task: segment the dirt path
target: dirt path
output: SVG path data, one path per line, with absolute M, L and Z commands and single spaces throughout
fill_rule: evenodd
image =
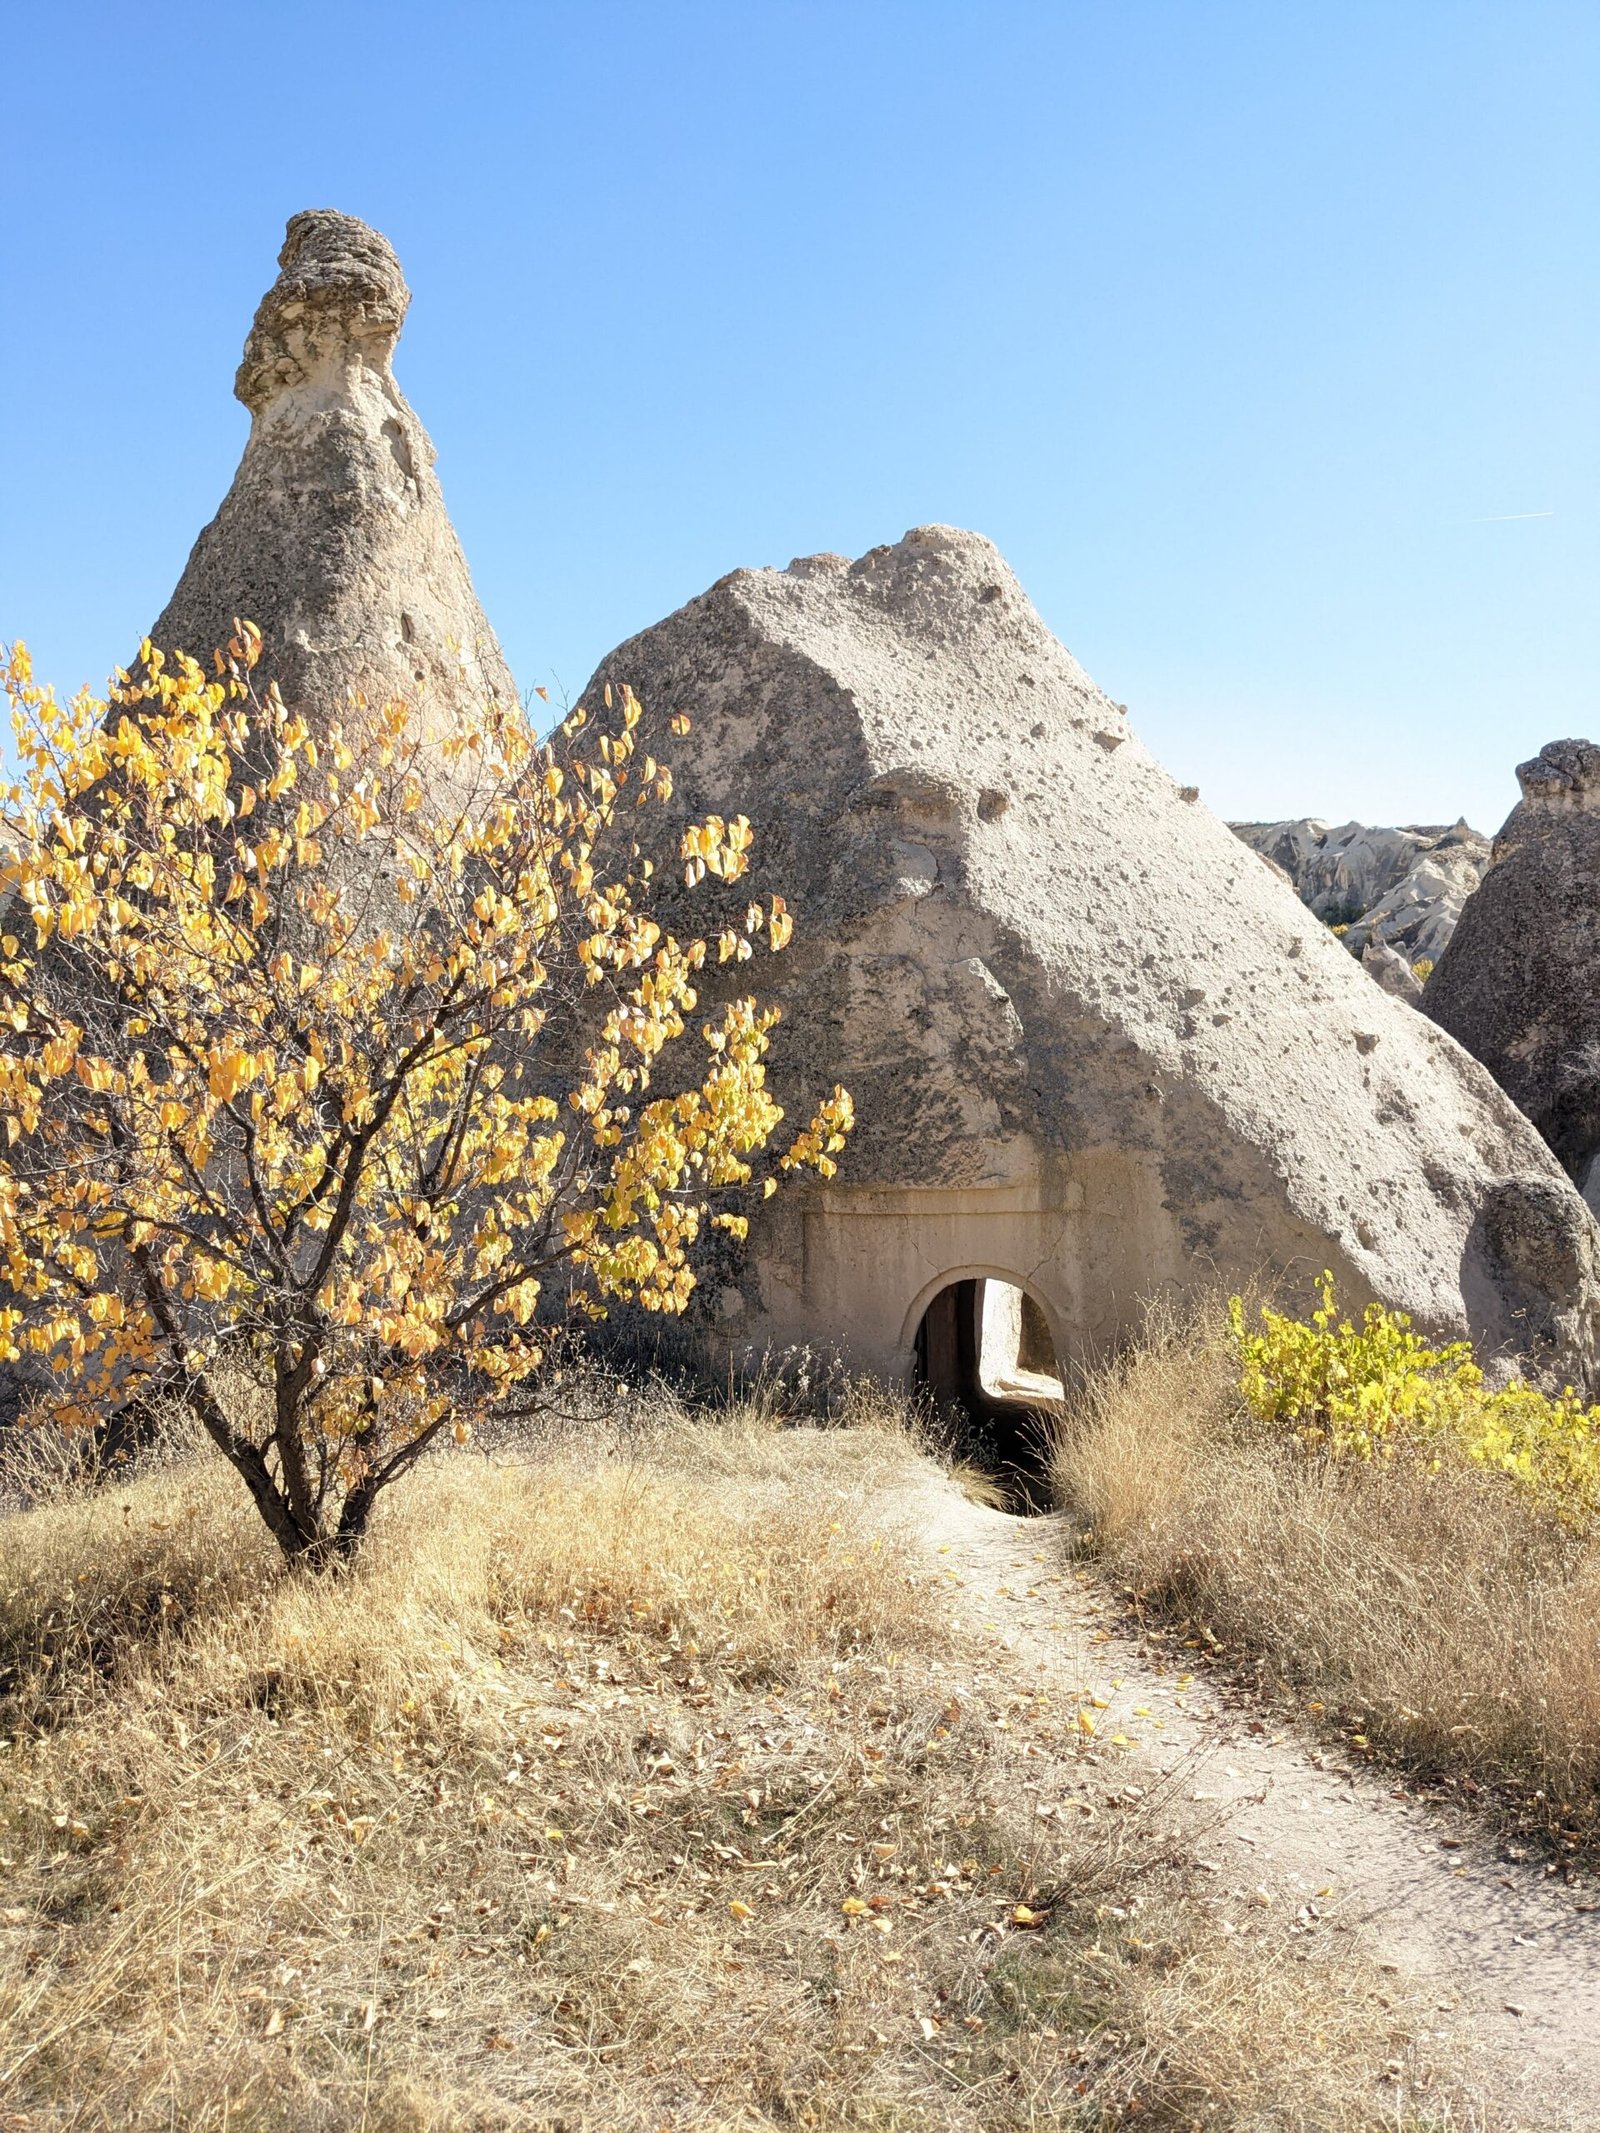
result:
M 895 1519 L 912 1525 L 951 1584 L 955 1616 L 969 1627 L 996 1629 L 1009 1647 L 1064 1689 L 1088 1691 L 1099 1753 L 1134 1782 L 1179 1776 L 1179 1796 L 1203 1803 L 1198 1859 L 1213 1875 L 1222 1917 L 1266 1898 L 1303 1907 L 1307 1930 L 1343 1927 L 1358 1931 L 1381 1960 L 1422 1983 L 1438 2012 L 1430 2049 L 1447 2060 L 1454 2045 L 1484 2052 L 1503 2108 L 1537 2133 L 1593 2133 L 1600 2124 L 1600 1885 L 1561 1887 L 1537 1862 L 1518 1868 L 1496 1858 L 1470 1820 L 1404 1796 L 1383 1773 L 1346 1767 L 1335 1747 L 1265 1728 L 1272 1715 L 1226 1701 L 1216 1683 L 1184 1675 L 1126 1633 L 1106 1595 L 1068 1565 L 1056 1519 L 1018 1519 L 972 1503 L 930 1467 L 894 1504 Z

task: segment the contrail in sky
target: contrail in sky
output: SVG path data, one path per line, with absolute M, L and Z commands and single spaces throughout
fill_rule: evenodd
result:
M 1503 523 L 1524 520 L 1547 518 L 1555 515 L 1552 510 L 1542 510 L 1521 513 L 1493 515 L 1468 519 L 1465 524 Z

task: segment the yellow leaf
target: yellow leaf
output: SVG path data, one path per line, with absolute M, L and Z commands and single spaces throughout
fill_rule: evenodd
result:
M 220 1102 L 228 1102 L 251 1079 L 255 1062 L 249 1054 L 234 1048 L 225 1046 L 213 1052 L 208 1065 L 208 1084 L 211 1094 Z

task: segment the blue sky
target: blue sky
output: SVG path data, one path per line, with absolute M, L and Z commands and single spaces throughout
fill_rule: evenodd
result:
M 1047 619 L 1170 766 L 1226 815 L 1500 820 L 1515 794 L 1512 766 L 1553 736 L 1600 732 L 1600 5 L 1099 0 L 1095 5 L 879 0 L 523 4 L 111 5 L 12 0 L 0 241 L 9 316 L 0 344 L 0 634 L 24 636 L 60 685 L 101 678 L 153 619 L 230 478 L 247 429 L 230 378 L 289 213 L 331 205 L 370 219 L 397 245 L 415 296 L 396 371 L 436 442 L 447 498 L 519 682 L 578 691 L 603 652 L 733 568 L 826 548 L 853 553 L 935 518 L 977 527 L 998 542 Z

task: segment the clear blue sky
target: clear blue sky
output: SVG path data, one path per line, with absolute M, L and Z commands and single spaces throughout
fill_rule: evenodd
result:
M 736 566 L 867 547 L 928 519 L 972 525 L 997 540 L 1047 619 L 1169 764 L 1227 815 L 1499 820 L 1515 793 L 1511 766 L 1553 736 L 1600 733 L 1600 4 L 1127 0 L 1025 5 L 1002 0 L 764 0 L 471 4 L 14 0 L 7 11 L 0 392 L 0 634 L 25 636 L 58 683 L 102 678 L 153 619 L 231 476 L 247 427 L 230 378 L 289 213 L 330 205 L 372 220 L 397 246 L 415 295 L 396 370 L 439 447 L 441 477 L 484 601 L 522 683 L 579 689 L 602 652 Z

